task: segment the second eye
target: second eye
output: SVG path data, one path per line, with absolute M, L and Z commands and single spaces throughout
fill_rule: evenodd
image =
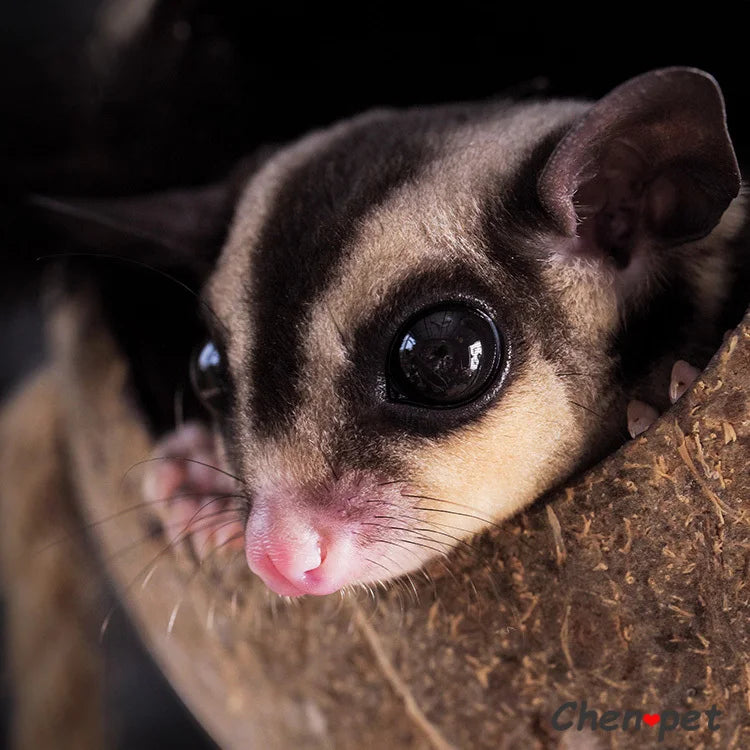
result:
M 214 410 L 220 408 L 221 402 L 224 397 L 226 389 L 226 372 L 223 357 L 213 341 L 209 340 L 201 348 L 197 350 L 191 362 L 190 374 L 192 383 L 196 394 L 207 407 Z

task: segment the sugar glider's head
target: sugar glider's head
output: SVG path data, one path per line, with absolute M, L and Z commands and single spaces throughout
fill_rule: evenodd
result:
M 629 308 L 641 306 L 667 263 L 675 263 L 674 248 L 710 233 L 740 188 L 737 167 L 725 127 L 722 99 L 712 78 L 692 70 L 675 69 L 643 75 L 594 105 L 578 102 L 499 103 L 371 113 L 314 134 L 274 155 L 249 181 L 239 202 L 229 239 L 206 289 L 206 299 L 220 322 L 196 363 L 196 379 L 217 414 L 228 455 L 250 490 L 245 547 L 250 567 L 278 594 L 327 594 L 350 584 L 375 581 L 413 570 L 474 532 L 522 507 L 614 438 L 623 423 L 612 411 L 621 396 L 615 342 Z
M 712 233 L 739 189 L 739 172 L 726 128 L 722 97 L 713 79 L 697 70 L 676 68 L 649 73 L 625 84 L 600 101 L 497 102 L 367 114 L 311 135 L 269 156 L 243 184 L 229 235 L 204 289 L 210 338 L 192 364 L 196 386 L 216 420 L 227 458 L 247 487 L 246 552 L 250 567 L 278 594 L 328 594 L 348 585 L 387 579 L 418 568 L 481 529 L 513 513 L 617 441 L 623 430 L 625 381 L 643 371 L 638 361 L 623 362 L 622 345 L 627 333 L 648 326 L 649 302 L 666 280 L 676 278 L 688 290 L 691 278 L 671 272 L 706 255 L 701 239 Z M 187 235 L 209 240 L 225 218 L 219 186 L 194 196 L 172 195 L 177 240 L 170 247 L 189 245 Z M 710 307 L 710 296 L 696 288 L 696 297 Z M 639 346 L 627 344 L 631 361 Z

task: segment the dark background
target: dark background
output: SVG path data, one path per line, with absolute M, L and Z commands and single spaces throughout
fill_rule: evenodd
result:
M 680 64 L 702 67 L 717 77 L 725 92 L 730 126 L 742 164 L 747 162 L 750 108 L 743 40 L 731 31 L 742 23 L 716 3 L 656 21 L 655 8 L 562 6 L 554 19 L 539 6 L 479 5 L 464 2 L 442 7 L 369 5 L 348 13 L 217 0 L 1 0 L 0 13 L 0 397 L 43 356 L 38 307 L 38 281 L 46 262 L 34 260 L 53 246 L 44 221 L 26 205 L 29 194 L 114 196 L 200 183 L 224 173 L 240 155 L 263 143 L 287 141 L 311 128 L 375 105 L 405 105 L 487 97 L 503 93 L 596 97 L 631 76 L 655 67 Z M 122 617 L 114 622 L 107 647 L 113 720 L 122 747 L 208 746 L 139 650 Z M 127 274 L 118 290 L 127 301 Z M 132 12 L 144 9 L 140 23 Z M 7 689 L 1 703 L 8 712 Z

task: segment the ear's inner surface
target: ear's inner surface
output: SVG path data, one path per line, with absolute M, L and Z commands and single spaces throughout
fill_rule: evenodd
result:
M 578 189 L 574 198 L 579 218 L 579 234 L 586 240 L 589 247 L 611 256 L 618 267 L 625 267 L 628 263 L 637 234 L 642 202 L 648 198 L 645 180 L 646 169 L 643 157 L 636 148 L 623 141 L 617 141 L 610 146 L 602 156 L 601 166 L 597 174 Z
M 740 189 L 740 174 L 727 128 L 723 100 L 717 83 L 705 73 L 690 68 L 672 68 L 645 74 L 626 83 L 596 103 L 563 138 L 548 161 L 539 181 L 539 195 L 565 235 L 585 240 L 575 246 L 584 253 L 609 255 L 620 266 L 626 265 L 635 250 L 665 247 L 698 239 L 710 233 Z
M 574 200 L 579 220 L 578 232 L 587 242 L 586 249 L 609 255 L 619 268 L 627 266 L 635 246 L 641 241 L 668 244 L 683 242 L 702 237 L 710 230 L 720 214 L 715 205 L 709 201 L 701 182 L 710 180 L 710 166 L 699 169 L 698 165 L 689 163 L 667 165 L 657 170 L 638 146 L 622 138 L 606 146 L 602 151 L 595 176 L 584 182 L 575 193 Z

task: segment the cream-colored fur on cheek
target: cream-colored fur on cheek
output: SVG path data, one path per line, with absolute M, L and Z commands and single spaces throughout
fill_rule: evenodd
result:
M 513 382 L 497 403 L 479 423 L 465 428 L 414 456 L 412 481 L 419 489 L 417 493 L 436 498 L 436 502 L 422 499 L 415 507 L 432 509 L 421 514 L 429 523 L 444 524 L 472 533 L 486 527 L 488 520 L 496 521 L 507 517 L 532 501 L 571 471 L 580 459 L 584 445 L 584 430 L 578 423 L 562 382 L 555 376 L 553 366 L 538 355 L 528 365 L 525 374 Z

